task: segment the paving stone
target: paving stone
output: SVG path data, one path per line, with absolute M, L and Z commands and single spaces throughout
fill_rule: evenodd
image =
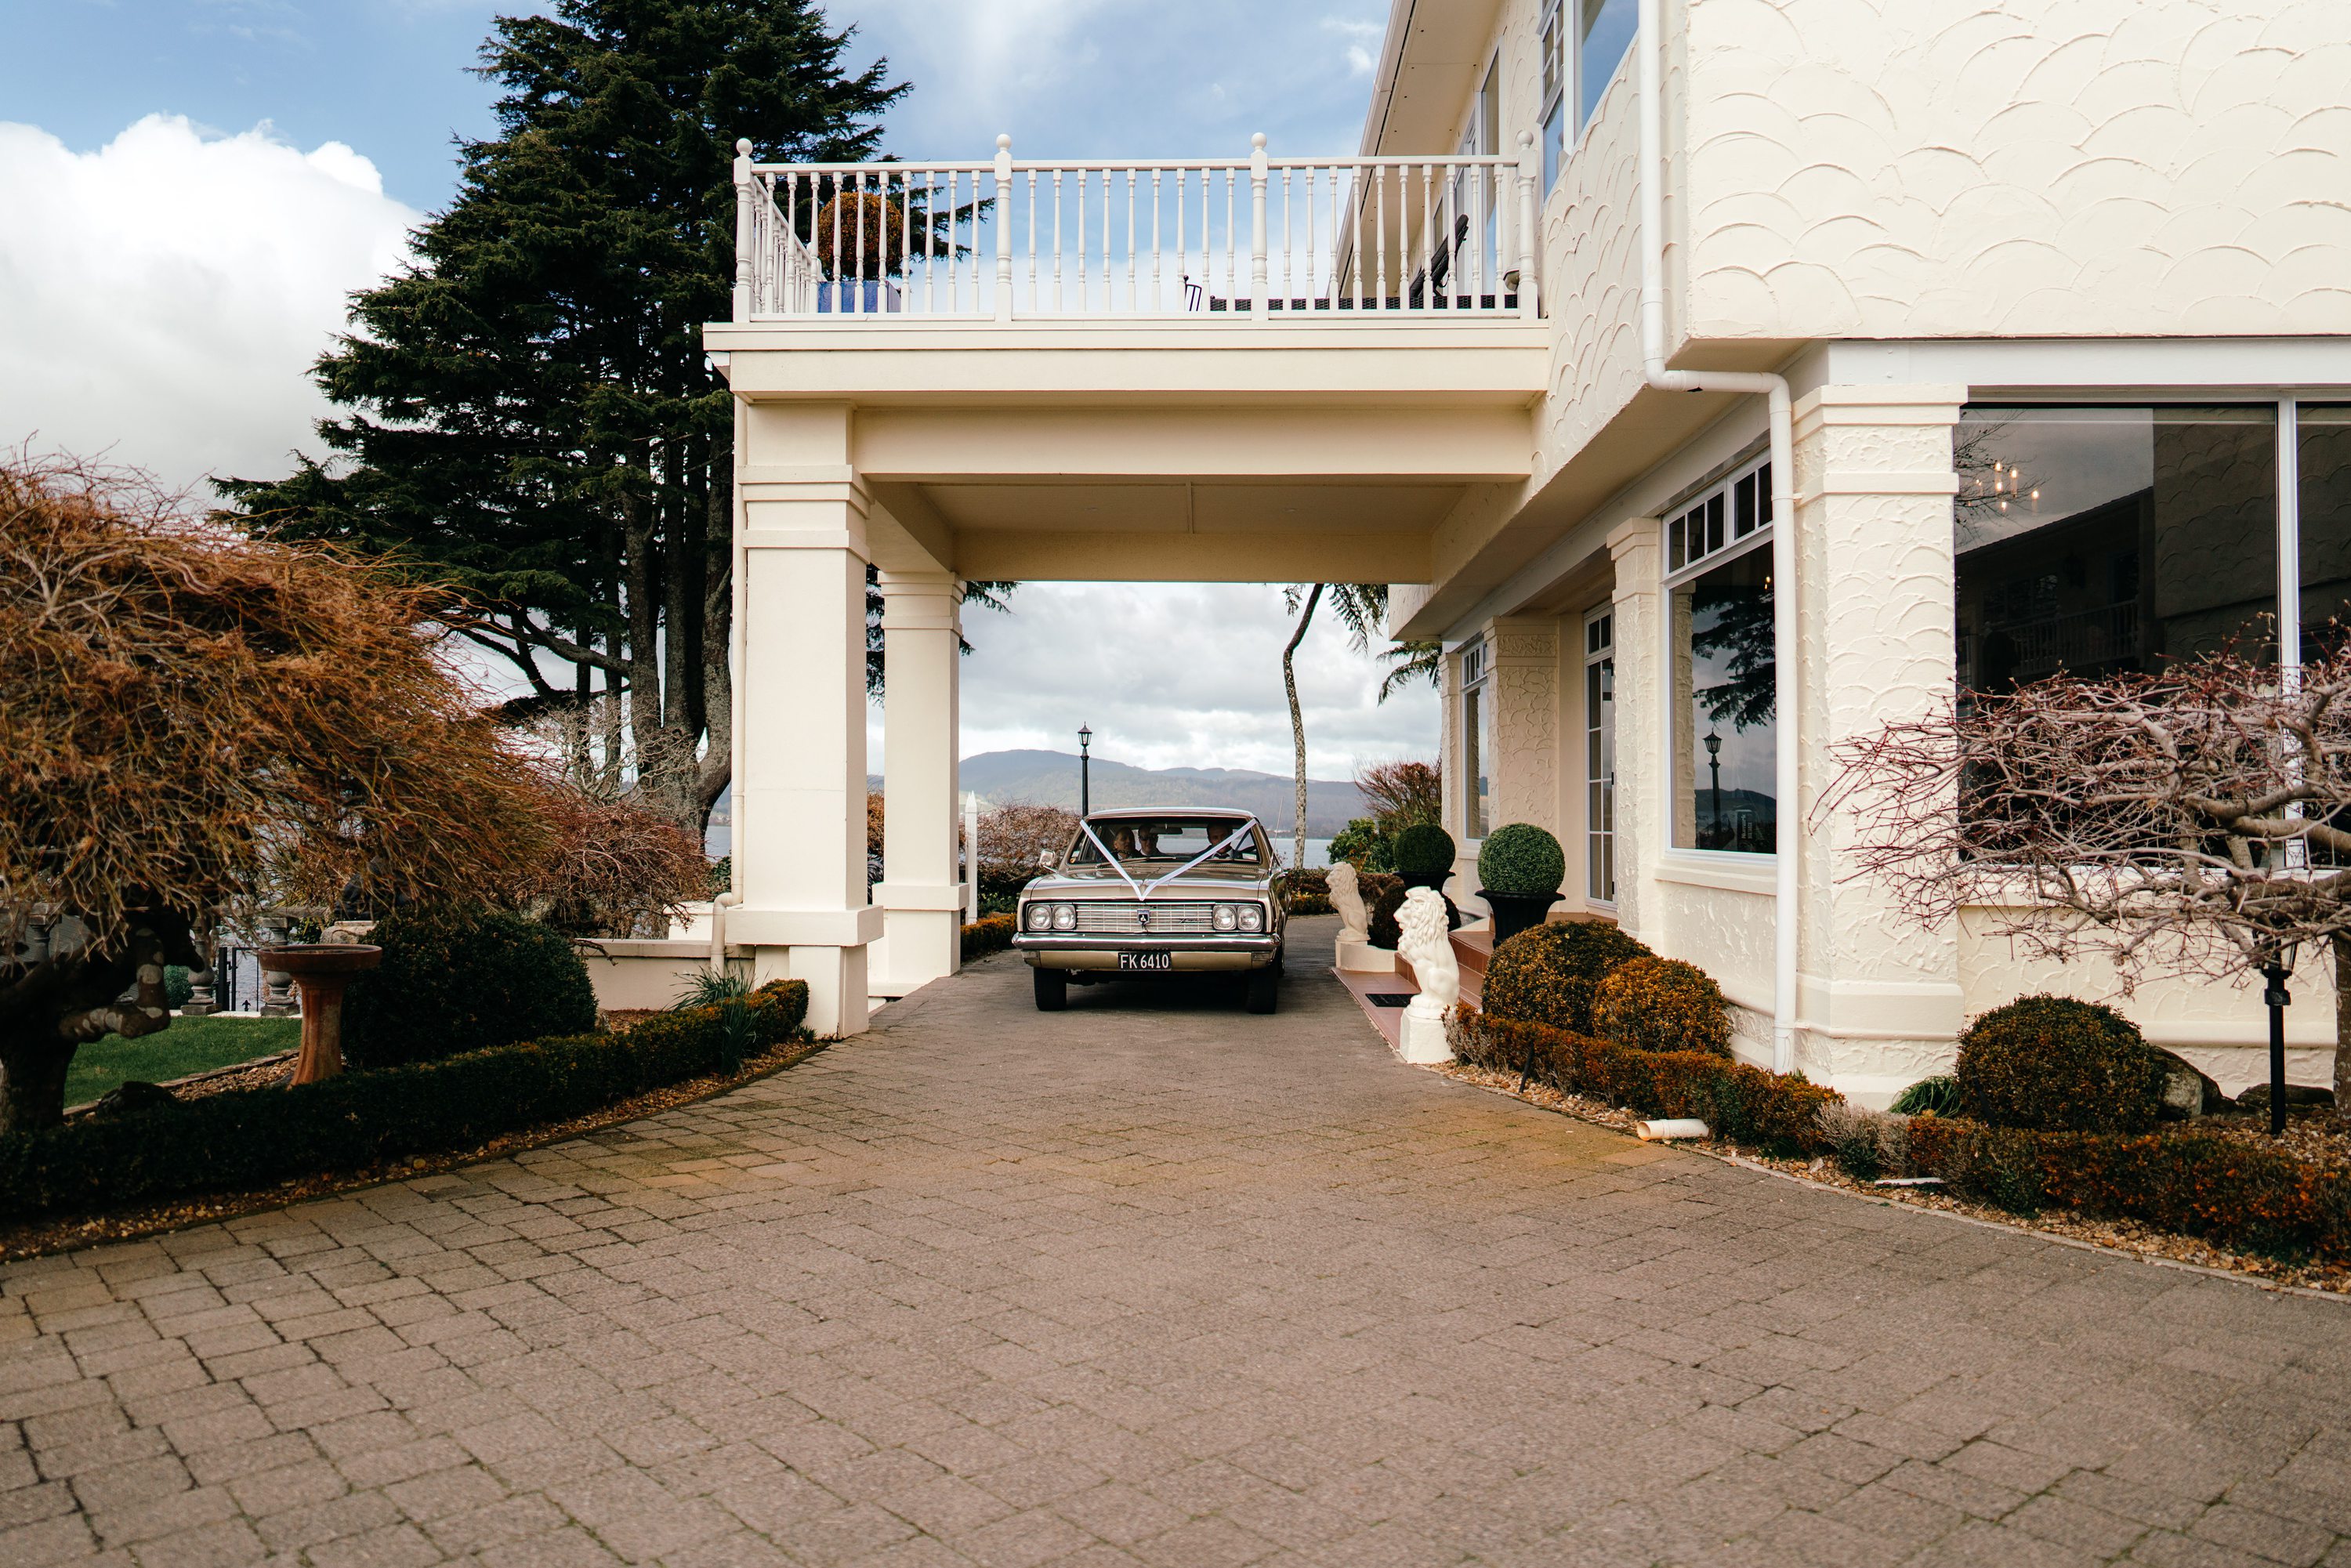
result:
M 1215 993 L 1080 990 L 1064 1015 L 1034 1013 L 1021 967 L 998 958 L 883 1009 L 873 1031 L 733 1093 L 506 1159 L 137 1243 L 0 1267 L 0 1563 L 124 1568 L 408 1568 L 466 1558 L 485 1568 L 769 1568 L 769 1564 L 1579 1564 L 2303 1563 L 2351 1561 L 2351 1317 L 2345 1309 L 1809 1190 L 1549 1115 L 1397 1065 L 1308 950 L 1330 940 L 1330 921 L 1303 921 L 1280 1014 L 1255 1018 Z

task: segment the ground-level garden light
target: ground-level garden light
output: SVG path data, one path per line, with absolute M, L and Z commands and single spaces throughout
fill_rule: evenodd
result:
M 2269 1132 L 2273 1136 L 2282 1136 L 2285 1129 L 2286 1107 L 2284 1033 L 2284 1008 L 2292 1003 L 2287 982 L 2295 966 L 2299 943 L 2289 941 L 2273 949 L 2262 973 L 2266 983 L 2263 998 L 2268 1009 L 2270 1083 L 2269 1110 Z

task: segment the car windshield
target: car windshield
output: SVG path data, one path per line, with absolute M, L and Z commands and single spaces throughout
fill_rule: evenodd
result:
M 1170 816 L 1160 817 L 1124 817 L 1091 819 L 1093 834 L 1123 862 L 1187 862 L 1223 842 L 1236 831 L 1249 826 L 1245 820 L 1225 817 Z M 1260 836 L 1252 830 L 1224 849 L 1209 863 L 1260 864 L 1262 860 Z M 1103 857 L 1092 840 L 1081 833 L 1070 859 L 1071 865 L 1103 864 Z

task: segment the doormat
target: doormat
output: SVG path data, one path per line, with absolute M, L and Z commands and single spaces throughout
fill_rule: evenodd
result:
M 1406 1007 L 1414 998 L 1414 993 L 1366 993 L 1366 999 L 1376 1008 L 1399 1009 Z

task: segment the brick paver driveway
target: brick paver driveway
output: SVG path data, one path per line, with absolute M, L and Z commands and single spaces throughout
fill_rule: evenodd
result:
M 1328 977 L 1297 975 L 1278 1018 L 1172 999 L 1034 1014 L 1025 970 L 1001 958 L 885 1013 L 877 1031 L 741 1092 L 589 1139 L 340 1201 L 0 1270 L 0 1563 L 17 1568 L 100 1554 L 152 1568 L 277 1561 L 346 1564 L 601 1563 L 1398 1563 L 2311 1562 L 2350 1560 L 2351 1310 L 1855 1201 L 1624 1140 L 1394 1064 Z

